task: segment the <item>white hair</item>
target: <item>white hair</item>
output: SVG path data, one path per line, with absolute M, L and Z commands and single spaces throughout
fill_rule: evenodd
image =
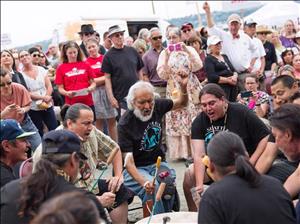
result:
M 149 32 L 150 32 L 150 34 L 151 36 L 153 32 L 159 32 L 161 35 L 161 32 L 159 28 L 157 27 L 152 27 Z
M 149 93 L 153 94 L 154 97 L 156 97 L 156 95 L 154 91 L 154 87 L 151 84 L 151 83 L 144 81 L 139 81 L 130 87 L 128 94 L 126 98 L 127 104 L 129 110 L 134 110 L 133 102 L 135 98 L 135 94 L 137 90 L 142 89 L 146 89 L 150 92 Z
M 149 30 L 147 28 L 143 28 L 139 31 L 138 35 L 138 39 L 145 39 L 149 38 L 150 34 Z

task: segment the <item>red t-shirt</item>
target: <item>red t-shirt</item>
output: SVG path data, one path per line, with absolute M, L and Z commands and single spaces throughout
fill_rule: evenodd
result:
M 75 62 L 73 63 L 64 63 L 60 65 L 59 66 L 56 71 L 56 75 L 55 84 L 59 85 L 63 85 L 66 91 L 79 90 L 86 88 L 90 86 L 89 80 L 93 79 L 95 76 L 93 71 L 89 64 L 85 62 Z M 83 96 L 76 96 L 72 98 L 65 96 L 65 100 L 66 104 L 68 104 L 72 105 L 76 103 L 82 103 L 87 105 L 90 106 L 94 105 L 91 92 L 87 95 Z
M 94 72 L 96 78 L 98 78 L 104 76 L 104 74 L 101 69 L 102 63 L 104 57 L 105 56 L 101 55 L 100 56 L 96 58 L 92 58 L 92 57 L 87 58 L 86 62 L 90 65 Z

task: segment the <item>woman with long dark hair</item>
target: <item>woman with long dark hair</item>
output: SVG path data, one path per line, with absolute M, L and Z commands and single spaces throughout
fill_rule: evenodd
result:
M 237 223 L 249 224 L 256 223 L 279 223 L 291 224 L 296 222 L 294 208 L 290 197 L 279 181 L 271 177 L 260 175 L 249 161 L 249 157 L 242 139 L 237 135 L 231 132 L 222 131 L 215 135 L 208 145 L 207 152 L 209 158 L 208 163 L 208 170 L 212 178 L 215 182 L 204 194 L 201 200 L 199 210 L 198 223 L 215 223 L 213 224 L 224 223 L 230 224 Z
M 12 77 L 12 81 L 17 83 L 22 84 L 27 90 L 27 86 L 25 81 L 21 73 L 19 72 L 18 71 L 16 67 L 15 58 L 14 58 L 12 53 L 8 50 L 5 50 L 1 51 L 1 67 L 4 68 L 9 71 Z
M 79 46 L 76 42 L 72 41 L 68 41 L 63 45 L 61 55 L 61 60 L 62 64 L 58 66 L 56 72 L 56 76 L 55 83 L 58 87 L 59 92 L 65 97 L 65 103 L 72 105 L 76 103 L 82 103 L 90 106 L 95 114 L 94 103 L 92 97 L 92 91 L 95 89 L 96 85 L 94 81 L 94 73 L 91 67 L 84 61 L 84 57 L 82 52 Z
M 77 179 L 79 172 L 79 170 L 83 168 L 87 157 L 80 152 L 80 141 L 76 134 L 70 131 L 64 130 L 58 130 L 47 132 L 43 138 L 42 153 L 43 153 L 42 157 L 35 166 L 35 170 L 30 176 L 10 182 L 1 189 L 1 204 L 0 208 L 1 212 L 1 223 L 8 223 L 12 224 L 17 223 L 29 223 L 30 220 L 35 217 L 41 205 L 49 199 L 62 193 L 74 191 L 80 191 L 87 197 L 95 203 L 99 212 L 100 217 L 106 219 L 106 214 L 96 196 L 91 193 L 82 190 L 75 187 L 73 184 Z

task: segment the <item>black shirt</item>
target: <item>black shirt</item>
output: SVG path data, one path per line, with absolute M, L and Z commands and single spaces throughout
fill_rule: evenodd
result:
M 254 153 L 259 142 L 270 133 L 265 124 L 257 117 L 253 111 L 249 110 L 246 106 L 236 103 L 229 103 L 228 106 L 227 113 L 224 117 L 212 122 L 212 123 L 207 115 L 202 111 L 195 119 L 192 124 L 192 128 L 191 139 L 200 139 L 205 140 L 205 144 L 206 146 L 215 134 L 220 131 L 228 130 L 235 133 L 241 137 L 250 156 Z M 225 124 L 225 118 L 227 115 L 226 122 Z
M 296 224 L 294 207 L 290 197 L 279 181 L 274 178 L 266 176 L 261 176 L 261 180 L 258 187 L 252 187 L 243 179 L 234 174 L 226 176 L 221 180 L 212 184 L 204 194 L 201 200 L 198 216 L 198 223 L 203 224 L 266 224 Z
M 275 48 L 273 44 L 267 41 L 263 44 L 266 53 L 265 58 L 266 63 L 265 66 L 265 71 L 267 71 L 271 70 L 271 67 L 273 63 L 277 63 L 277 58 Z
M 8 166 L 4 163 L 0 161 L 1 176 L 0 183 L 0 188 L 2 187 L 13 180 L 17 179 L 17 178 L 14 173 L 12 168 Z
M 124 115 L 121 118 L 118 125 L 118 139 L 120 148 L 122 152 L 133 152 L 134 161 L 137 167 L 141 166 L 145 166 L 156 163 L 157 157 L 161 156 L 164 161 L 165 157 L 163 150 L 161 149 L 162 127 L 162 119 L 165 113 L 171 110 L 173 106 L 173 101 L 169 99 L 156 99 L 155 102 L 154 109 L 152 117 L 149 121 L 143 122 L 134 115 L 133 111 L 126 111 Z
M 219 84 L 220 77 L 229 77 L 233 75 L 233 72 L 235 72 L 234 68 L 226 55 L 222 55 L 224 59 L 224 62 L 213 56 L 209 54 L 208 54 L 204 62 L 204 67 L 209 84 L 210 83 L 215 83 L 221 86 L 222 88 L 225 92 L 228 100 L 232 102 L 235 102 L 238 94 L 237 87 L 229 84 Z
M 1 223 L 6 224 L 28 224 L 31 218 L 27 216 L 27 217 L 20 218 L 18 215 L 19 207 L 19 201 L 21 192 L 20 185 L 20 181 L 23 179 L 19 179 L 11 182 L 4 186 L 1 190 L 0 212 L 1 212 Z M 46 201 L 60 194 L 65 192 L 80 191 L 84 193 L 87 197 L 93 200 L 99 212 L 100 217 L 106 220 L 106 214 L 102 206 L 99 202 L 97 198 L 90 192 L 85 191 L 75 187 L 74 185 L 68 182 L 61 176 L 57 176 L 55 183 L 56 183 L 47 196 Z
M 107 73 L 111 75 L 111 80 L 113 93 L 115 98 L 119 101 L 123 99 L 127 96 L 129 89 L 133 84 L 139 80 L 138 71 L 142 69 L 144 65 L 142 59 L 134 48 L 126 46 L 122 47 L 124 48 L 118 49 L 113 47 L 105 54 L 101 68 L 103 72 Z

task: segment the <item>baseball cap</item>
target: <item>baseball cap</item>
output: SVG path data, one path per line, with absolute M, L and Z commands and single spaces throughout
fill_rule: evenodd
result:
M 227 24 L 231 24 L 230 23 L 235 21 L 241 23 L 241 17 L 237 14 L 232 14 L 228 17 L 227 22 Z
M 52 130 L 45 134 L 44 134 L 42 142 L 42 154 L 50 154 L 55 153 L 55 154 L 59 153 L 64 154 L 71 154 L 74 152 L 79 155 L 80 158 L 86 160 L 87 158 L 84 154 L 80 152 L 80 140 L 76 134 L 68 130 Z
M 256 25 L 258 23 L 256 22 L 251 18 L 246 20 L 245 19 L 244 26 L 250 26 L 254 24 Z
M 0 135 L 0 139 L 1 143 L 3 140 L 13 140 L 30 136 L 36 133 L 37 132 L 25 132 L 17 121 L 13 119 L 4 119 L 6 120 L 1 120 Z
M 181 30 L 188 29 L 193 29 L 193 24 L 189 22 L 187 23 L 182 24 L 181 29 Z
M 214 45 L 220 42 L 222 42 L 222 41 L 218 36 L 214 35 L 210 36 L 209 36 L 207 40 L 207 46 Z

